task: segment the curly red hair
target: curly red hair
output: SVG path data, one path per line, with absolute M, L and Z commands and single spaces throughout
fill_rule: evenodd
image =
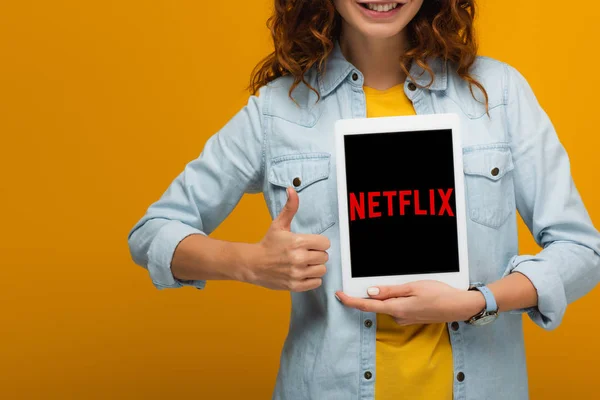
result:
M 334 7 L 333 0 L 275 0 L 274 12 L 267 22 L 274 44 L 274 51 L 265 58 L 256 66 L 251 75 L 249 89 L 254 94 L 263 86 L 281 76 L 292 76 L 294 80 L 289 92 L 291 98 L 293 90 L 302 82 L 319 95 L 318 91 L 305 80 L 305 75 L 311 68 L 315 67 L 322 71 L 326 60 L 334 47 L 334 41 L 340 38 L 341 18 Z M 431 75 L 431 85 L 436 76 L 426 62 L 429 57 L 437 57 L 452 62 L 458 75 L 469 84 L 472 95 L 474 86 L 481 90 L 485 98 L 485 105 L 488 106 L 488 96 L 483 86 L 469 74 L 470 68 L 476 59 L 477 51 L 477 44 L 474 32 L 475 0 L 424 0 L 422 7 L 407 27 L 410 46 L 400 61 L 402 69 L 412 79 L 408 66 L 415 62 Z

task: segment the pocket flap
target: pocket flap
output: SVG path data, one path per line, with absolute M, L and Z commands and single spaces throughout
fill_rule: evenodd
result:
M 509 147 L 504 147 L 465 149 L 463 153 L 464 174 L 484 176 L 489 179 L 496 181 L 502 178 L 505 174 L 514 169 L 512 157 Z
M 304 153 L 302 154 L 296 154 L 277 157 L 273 159 L 269 176 L 269 182 L 280 187 L 286 187 L 291 186 L 300 191 L 311 184 L 329 177 L 330 169 L 330 154 L 326 153 Z

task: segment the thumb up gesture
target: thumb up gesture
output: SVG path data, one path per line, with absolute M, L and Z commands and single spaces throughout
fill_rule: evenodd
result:
M 322 278 L 326 272 L 325 264 L 328 260 L 328 255 L 326 251 L 330 246 L 329 239 L 322 235 L 292 233 L 290 229 L 292 221 L 299 208 L 299 197 L 295 190 L 289 186 L 287 190 L 288 199 L 280 214 L 274 219 L 264 237 L 259 243 L 265 262 L 261 265 L 255 267 L 251 272 L 250 283 L 272 289 L 300 292 L 311 290 L 317 288 L 322 284 Z

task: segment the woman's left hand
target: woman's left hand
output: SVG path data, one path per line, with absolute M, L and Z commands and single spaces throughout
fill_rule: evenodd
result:
M 457 289 L 439 281 L 425 280 L 395 286 L 382 286 L 370 288 L 369 293 L 370 298 L 366 299 L 350 297 L 340 291 L 335 294 L 345 306 L 351 307 L 362 311 L 388 314 L 392 316 L 398 324 L 403 325 L 436 323 L 458 321 L 465 321 L 485 309 L 485 299 L 479 291 L 469 291 Z

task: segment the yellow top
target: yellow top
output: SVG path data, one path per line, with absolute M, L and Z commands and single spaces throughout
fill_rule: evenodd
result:
M 400 326 L 387 314 L 377 314 L 376 349 L 375 400 L 420 399 L 453 400 L 453 371 L 452 352 L 447 327 L 445 323 L 425 325 Z M 383 91 L 365 87 L 367 117 L 379 117 L 409 115 L 415 114 L 411 101 L 406 97 L 402 84 Z

